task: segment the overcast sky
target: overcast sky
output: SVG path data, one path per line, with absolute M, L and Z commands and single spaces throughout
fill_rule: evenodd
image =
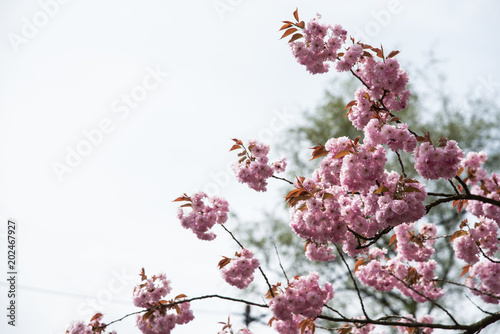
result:
M 238 247 L 223 235 L 211 243 L 203 242 L 178 225 L 174 197 L 201 189 L 226 197 L 235 213 L 248 217 L 255 216 L 270 197 L 256 193 L 232 179 L 226 168 L 234 159 L 230 138 L 258 138 L 271 143 L 283 134 L 283 129 L 298 123 L 302 112 L 319 104 L 328 83 L 347 75 L 335 73 L 311 76 L 294 60 L 285 41 L 279 39 L 281 21 L 291 19 L 296 6 L 304 21 L 321 12 L 324 22 L 339 23 L 366 42 L 402 51 L 398 57 L 403 64 L 423 65 L 430 49 L 442 60 L 457 106 L 468 96 L 491 98 L 500 88 L 499 42 L 500 3 L 493 1 L 274 1 L 252 0 L 134 1 L 58 0 L 24 1 L 4 0 L 0 2 L 0 207 L 1 277 L 6 276 L 6 220 L 13 217 L 18 223 L 18 247 L 17 328 L 7 327 L 5 315 L 1 315 L 0 332 L 9 333 L 63 334 L 70 320 L 87 320 L 96 303 L 108 322 L 136 310 L 129 300 L 141 267 L 148 273 L 166 272 L 175 292 L 195 296 L 208 293 L 238 295 L 236 290 L 225 285 L 215 267 L 221 255 L 230 256 Z M 243 307 L 231 305 L 214 308 L 214 301 L 193 304 L 196 321 L 176 329 L 176 333 L 216 333 L 231 310 L 234 319 Z M 132 318 L 113 326 L 120 333 L 139 333 Z M 7 305 L 6 280 L 0 281 L 0 309 Z M 271 150 L 272 158 L 286 153 Z

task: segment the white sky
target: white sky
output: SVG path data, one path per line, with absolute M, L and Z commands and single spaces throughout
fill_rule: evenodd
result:
M 498 93 L 500 77 L 498 32 L 500 28 L 500 3 L 493 1 L 407 1 L 399 4 L 389 17 L 385 15 L 396 1 L 247 1 L 241 0 L 145 1 L 71 1 L 48 9 L 53 12 L 46 22 L 39 1 L 0 1 L 0 171 L 1 271 L 6 273 L 6 227 L 8 217 L 18 221 L 18 327 L 7 326 L 4 314 L 0 318 L 0 333 L 63 333 L 71 320 L 88 320 L 88 300 L 101 302 L 106 323 L 136 309 L 129 301 L 140 268 L 144 266 L 147 273 L 166 272 L 176 292 L 194 296 L 209 293 L 237 295 L 237 291 L 224 285 L 215 266 L 223 254 L 229 256 L 238 248 L 224 236 L 211 243 L 202 242 L 178 224 L 174 197 L 208 188 L 227 198 L 236 214 L 253 216 L 271 197 L 256 193 L 226 176 L 226 167 L 235 157 L 228 151 L 233 137 L 277 140 L 283 127 L 299 121 L 301 112 L 318 104 L 328 83 L 343 74 L 310 75 L 294 60 L 285 41 L 279 41 L 280 21 L 291 19 L 296 6 L 304 21 L 321 12 L 324 22 L 340 23 L 352 34 L 366 35 L 374 46 L 382 42 L 386 50 L 399 48 L 401 63 L 422 64 L 429 49 L 445 61 L 443 70 L 450 78 L 449 90 L 456 93 L 458 105 L 468 95 L 492 96 L 491 87 Z M 217 308 L 214 301 L 193 304 L 196 321 L 176 329 L 176 333 L 216 333 L 231 310 L 234 318 L 243 308 L 232 305 Z M 59 180 L 53 168 L 54 162 L 65 163 L 69 151 L 77 148 L 92 151 Z M 109 131 L 90 147 L 85 147 L 85 133 L 101 127 Z M 130 318 L 114 327 L 120 333 L 140 333 Z M 142 100 L 132 107 L 126 107 L 122 95 L 134 93 Z M 6 287 L 4 279 L 0 283 L 0 308 L 7 307 Z M 33 31 L 26 26 L 35 19 L 40 26 Z M 27 38 L 14 48 L 11 38 Z M 125 273 L 123 283 L 115 279 L 115 273 Z M 155 82 L 150 73 L 155 70 L 162 73 Z M 215 6 L 226 6 L 226 12 L 216 11 Z M 494 86 L 482 86 L 483 80 L 493 82 Z M 276 158 L 285 152 L 270 151 Z

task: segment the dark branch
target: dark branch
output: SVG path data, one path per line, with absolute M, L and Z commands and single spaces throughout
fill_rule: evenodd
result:
M 449 202 L 457 200 L 476 200 L 485 203 L 491 204 L 495 206 L 500 207 L 500 201 L 478 195 L 472 194 L 461 194 L 459 195 L 455 195 L 444 198 L 439 199 L 426 205 L 426 213 L 428 213 L 432 207 L 438 206 L 439 205 L 443 203 Z

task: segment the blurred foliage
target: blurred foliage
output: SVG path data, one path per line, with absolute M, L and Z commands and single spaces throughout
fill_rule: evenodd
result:
M 472 151 L 486 151 L 489 157 L 485 166 L 489 171 L 500 163 L 500 135 L 499 129 L 500 109 L 495 102 L 469 99 L 459 107 L 453 107 L 453 98 L 445 89 L 446 79 L 437 72 L 438 62 L 432 60 L 431 65 L 426 67 L 424 74 L 420 74 L 417 86 L 423 88 L 409 87 L 412 95 L 408 108 L 397 114 L 400 119 L 409 125 L 411 129 L 419 134 L 429 131 L 434 142 L 441 136 L 456 140 L 465 153 Z M 276 203 L 276 209 L 265 214 L 266 218 L 261 221 L 239 223 L 236 232 L 244 245 L 253 250 L 262 261 L 266 272 L 270 272 L 283 278 L 281 282 L 286 285 L 286 281 L 278 263 L 277 250 L 288 277 L 305 274 L 312 270 L 319 272 L 324 279 L 333 283 L 336 291 L 335 309 L 356 308 L 359 312 L 359 303 L 352 282 L 339 256 L 335 261 L 327 263 L 311 262 L 304 255 L 305 242 L 292 232 L 289 226 L 288 209 L 284 202 Z M 312 152 L 309 148 L 326 142 L 329 138 L 344 136 L 353 139 L 363 134 L 353 127 L 347 117 L 345 107 L 353 98 L 354 92 L 361 85 L 354 79 L 334 82 L 327 90 L 323 101 L 315 110 L 305 113 L 300 126 L 290 129 L 273 150 L 283 152 L 288 158 L 287 179 L 292 180 L 297 176 L 308 177 L 319 164 L 320 159 L 308 161 Z M 358 284 L 366 304 L 374 316 L 388 314 L 401 314 L 429 313 L 435 306 L 429 303 L 418 304 L 395 291 L 388 293 L 381 293 Z M 461 270 L 462 262 L 458 263 L 447 239 L 439 239 L 436 245 L 436 253 L 433 257 L 440 265 L 437 274 L 442 279 L 456 278 Z M 433 208 L 424 220 L 438 224 L 438 234 L 447 235 L 456 230 L 462 218 L 450 204 Z M 456 309 L 456 301 L 463 298 L 457 288 L 447 285 L 447 298 L 439 302 L 451 310 Z M 418 177 L 414 169 L 412 155 L 401 153 L 405 170 L 409 177 Z M 434 183 L 425 182 L 428 186 L 429 192 L 439 188 L 449 192 L 454 191 L 446 181 Z M 401 167 L 395 155 L 390 154 L 385 169 L 401 172 Z M 376 244 L 380 247 L 387 246 L 391 233 Z M 281 193 L 286 194 L 292 187 L 288 185 Z M 393 248 L 388 255 L 394 254 Z M 350 262 L 351 269 L 354 262 Z

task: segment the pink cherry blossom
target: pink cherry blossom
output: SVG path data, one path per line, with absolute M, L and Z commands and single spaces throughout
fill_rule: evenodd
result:
M 253 274 L 255 270 L 259 267 L 259 263 L 258 259 L 254 258 L 253 252 L 247 249 L 242 249 L 240 253 L 236 253 L 236 258 L 231 260 L 229 264 L 225 266 L 221 269 L 221 274 L 224 280 L 229 284 L 235 286 L 240 289 L 244 289 L 252 282 L 254 278 Z

